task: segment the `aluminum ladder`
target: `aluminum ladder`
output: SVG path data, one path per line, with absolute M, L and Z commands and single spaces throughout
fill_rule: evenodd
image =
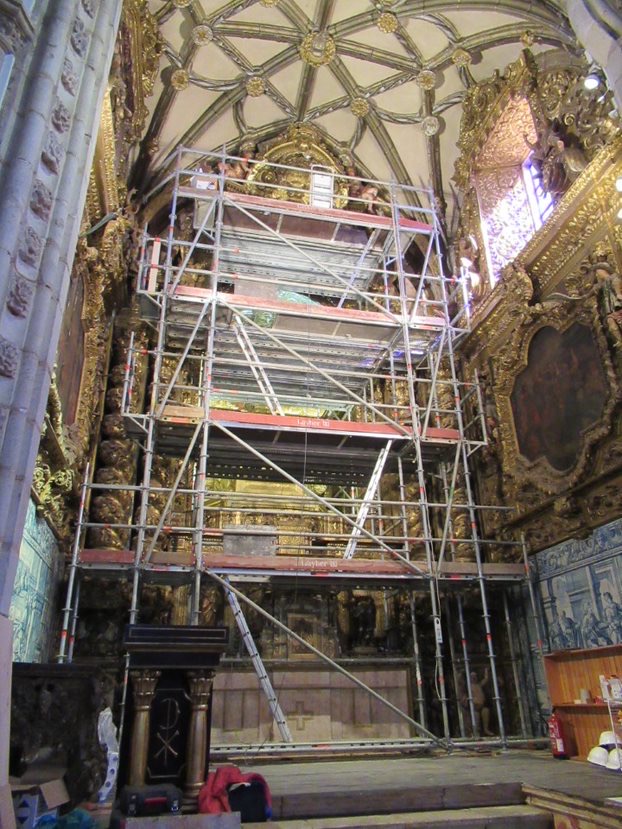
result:
M 277 725 L 283 741 L 289 743 L 294 742 L 286 720 L 255 644 L 237 597 L 231 590 L 225 588 L 226 596 L 234 615 L 234 618 L 242 636 L 243 641 L 259 680 L 262 689 L 266 696 L 273 718 Z

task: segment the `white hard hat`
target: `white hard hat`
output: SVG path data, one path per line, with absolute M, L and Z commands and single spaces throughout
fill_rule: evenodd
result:
M 604 731 L 600 733 L 599 742 L 599 746 L 609 746 L 622 745 L 622 740 L 612 731 Z
M 609 752 L 604 748 L 600 746 L 596 746 L 591 749 L 587 757 L 587 761 L 594 764 L 603 766 L 607 765 L 609 756 Z
M 608 769 L 616 770 L 620 770 L 622 766 L 622 750 L 615 748 L 608 752 L 608 759 L 606 765 Z

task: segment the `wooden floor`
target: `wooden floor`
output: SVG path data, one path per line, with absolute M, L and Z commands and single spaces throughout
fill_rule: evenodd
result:
M 324 814 L 367 814 L 378 812 L 411 810 L 415 804 L 424 809 L 458 809 L 468 807 L 525 802 L 524 786 L 559 794 L 559 801 L 569 797 L 600 807 L 618 808 L 622 826 L 622 807 L 606 802 L 610 798 L 622 797 L 622 774 L 580 761 L 555 759 L 546 751 L 512 750 L 483 754 L 468 750 L 459 750 L 447 755 L 308 762 L 285 760 L 270 763 L 236 764 L 246 771 L 256 771 L 264 776 L 272 792 L 275 817 L 292 819 Z
M 556 760 L 546 751 L 519 750 L 478 752 L 470 749 L 424 756 L 387 756 L 371 759 L 328 759 L 302 762 L 290 759 L 246 763 L 240 758 L 231 761 L 243 771 L 254 771 L 263 775 L 271 790 L 273 802 L 273 826 L 277 829 L 359 829 L 364 827 L 438 829 L 485 827 L 489 829 L 552 829 L 554 815 L 564 816 L 558 826 L 603 827 L 622 827 L 622 774 L 576 760 Z M 108 808 L 91 813 L 101 829 L 107 829 L 110 815 Z M 244 824 L 252 829 L 266 824 Z M 620 803 L 611 802 L 610 798 L 620 798 Z M 212 763 L 211 771 L 221 763 Z M 177 817 L 181 829 L 183 822 Z

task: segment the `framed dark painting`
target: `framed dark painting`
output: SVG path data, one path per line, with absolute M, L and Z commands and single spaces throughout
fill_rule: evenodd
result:
M 607 380 L 598 344 L 589 326 L 576 322 L 562 332 L 551 326 L 545 326 L 536 331 L 529 343 L 527 365 L 516 375 L 510 397 L 510 402 L 518 453 L 531 464 L 544 458 L 555 471 L 562 472 L 570 469 L 578 462 L 586 432 L 603 418 L 608 396 Z

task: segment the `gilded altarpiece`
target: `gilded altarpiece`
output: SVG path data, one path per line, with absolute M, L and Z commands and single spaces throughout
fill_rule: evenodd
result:
M 622 306 L 622 233 L 617 214 L 616 178 L 622 174 L 622 142 L 618 126 L 604 110 L 603 98 L 585 98 L 580 69 L 574 64 L 538 67 L 531 53 L 527 53 L 503 76 L 481 86 L 466 103 L 460 143 L 462 151 L 455 176 L 465 192 L 461 232 L 480 256 L 470 256 L 470 268 L 479 270 L 471 296 L 473 329 L 465 348 L 466 364 L 478 370 L 484 395 L 488 442 L 477 466 L 478 501 L 512 508 L 508 513 L 484 512 L 485 533 L 500 538 L 522 530 L 531 550 L 542 549 L 572 536 L 582 536 L 619 514 L 619 492 L 622 475 L 622 437 L 620 433 L 622 338 L 615 311 Z M 494 137 L 505 154 L 509 140 L 517 144 L 516 157 L 535 158 L 554 207 L 540 228 L 528 233 L 521 220 L 511 228 L 522 237 L 511 259 L 504 264 L 498 246 L 493 253 L 486 246 L 487 214 L 477 196 L 479 161 L 494 149 Z M 503 116 L 512 101 L 528 102 L 536 132 L 536 141 L 514 129 Z M 489 114 L 479 125 L 475 115 L 484 100 Z M 508 239 L 507 226 L 493 227 L 493 233 Z M 507 133 L 503 141 L 497 125 L 505 123 Z M 496 275 L 490 261 L 501 266 Z M 513 194 L 511 180 L 505 195 Z

